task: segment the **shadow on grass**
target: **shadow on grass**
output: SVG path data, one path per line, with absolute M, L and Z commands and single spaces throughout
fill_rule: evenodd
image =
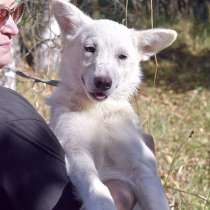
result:
M 210 50 L 203 51 L 199 54 L 194 54 L 188 50 L 188 46 L 183 44 L 176 48 L 170 48 L 158 54 L 158 59 L 159 67 L 158 76 L 156 81 L 156 85 L 163 88 L 168 90 L 172 89 L 176 92 L 183 92 L 194 89 L 201 88 L 210 89 Z M 145 75 L 145 79 L 149 85 L 153 85 L 154 75 L 154 61 L 144 64 L 143 67 Z

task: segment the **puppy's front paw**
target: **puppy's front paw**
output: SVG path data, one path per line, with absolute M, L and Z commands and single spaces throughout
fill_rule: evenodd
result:
M 84 204 L 84 206 L 80 209 L 85 210 L 117 210 L 113 202 L 108 201 L 110 200 L 101 199 L 99 200 L 92 201 L 89 203 Z
M 115 205 L 113 201 L 104 197 L 99 197 L 101 198 L 97 198 L 92 200 L 92 199 L 86 202 L 82 208 L 84 210 L 116 210 L 116 209 Z
M 104 186 L 99 189 L 98 189 L 90 194 L 90 196 L 86 201 L 85 199 L 84 206 L 83 205 L 82 210 L 117 210 L 115 206 L 113 198 L 112 198 L 110 193 L 107 187 L 105 186 Z

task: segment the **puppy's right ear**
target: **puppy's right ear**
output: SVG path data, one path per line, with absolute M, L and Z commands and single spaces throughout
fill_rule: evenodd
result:
M 82 25 L 90 23 L 93 21 L 89 16 L 85 15 L 82 11 L 72 4 L 65 0 L 52 0 L 52 10 L 57 21 L 63 33 L 66 33 L 72 35 L 77 31 L 77 29 L 81 27 Z

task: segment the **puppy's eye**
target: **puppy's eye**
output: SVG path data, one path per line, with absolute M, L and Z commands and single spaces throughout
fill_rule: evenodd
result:
M 118 54 L 118 58 L 121 60 L 126 60 L 128 56 L 124 54 L 120 54 L 119 56 Z
M 85 46 L 84 48 L 86 52 L 94 53 L 96 50 L 97 49 L 93 46 Z

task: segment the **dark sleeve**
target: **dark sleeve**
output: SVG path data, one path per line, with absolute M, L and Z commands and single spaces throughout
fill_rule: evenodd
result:
M 15 93 L 0 88 L 0 209 L 9 210 L 52 210 L 53 208 L 56 210 L 79 209 L 80 203 L 75 196 L 75 191 L 67 175 L 64 160 L 64 153 L 58 141 L 42 118 L 27 101 Z

